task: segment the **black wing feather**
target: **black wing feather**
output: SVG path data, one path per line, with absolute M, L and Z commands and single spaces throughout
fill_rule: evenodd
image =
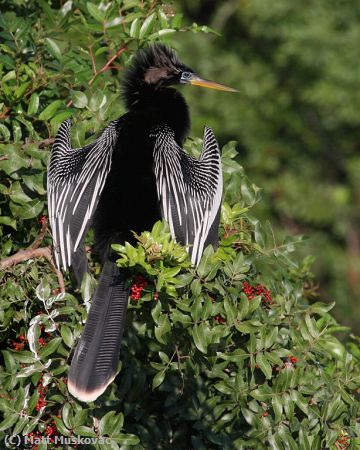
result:
M 120 120 L 113 121 L 93 143 L 82 148 L 72 150 L 70 140 L 70 131 L 71 121 L 67 120 L 61 124 L 52 149 L 48 173 L 48 197 L 49 217 L 53 235 L 56 264 L 65 270 L 73 264 L 78 281 L 81 281 L 85 267 L 87 268 L 85 253 L 83 249 L 84 239 L 89 227 L 91 218 L 95 210 L 111 166 L 112 153 L 116 145 Z
M 202 153 L 199 159 L 195 159 L 183 151 L 180 146 L 176 143 L 173 130 L 167 124 L 152 130 L 152 136 L 155 140 L 154 153 L 154 169 L 157 186 L 157 192 L 161 207 L 162 216 L 169 224 L 172 235 L 180 244 L 189 246 L 189 251 L 192 263 L 196 265 L 199 264 L 203 251 L 207 245 L 211 244 L 217 247 L 218 241 L 217 234 L 223 186 L 220 151 L 212 130 L 205 127 Z

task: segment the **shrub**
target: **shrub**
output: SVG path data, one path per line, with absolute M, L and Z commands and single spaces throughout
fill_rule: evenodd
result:
M 48 156 L 47 148 L 60 122 L 71 115 L 79 119 L 74 128 L 73 145 L 83 145 L 87 133 L 96 132 L 107 122 L 120 114 L 118 106 L 119 84 L 107 69 L 118 63 L 124 65 L 137 46 L 180 29 L 179 17 L 152 2 L 113 2 L 106 8 L 80 1 L 74 6 L 68 1 L 58 10 L 51 9 L 46 2 L 31 3 L 25 15 L 18 2 L 11 5 L 11 11 L 1 20 L 2 40 L 0 57 L 2 117 L 1 172 L 1 256 L 14 255 L 1 263 L 0 311 L 2 352 L 0 407 L 4 417 L 0 424 L 0 436 L 21 435 L 21 447 L 34 449 L 61 448 L 207 449 L 288 449 L 357 448 L 359 431 L 359 351 L 354 340 L 342 345 L 336 336 L 344 330 L 329 313 L 332 306 L 315 300 L 316 290 L 310 271 L 311 258 L 298 263 L 292 254 L 300 238 L 276 242 L 269 224 L 262 225 L 253 215 L 253 208 L 260 199 L 260 190 L 248 181 L 238 161 L 234 142 L 224 146 L 222 154 L 226 189 L 222 211 L 221 242 L 218 249 L 207 248 L 198 269 L 191 267 L 185 250 L 170 239 L 166 225 L 158 221 L 151 232 L 145 231 L 137 236 L 137 245 L 114 246 L 119 255 L 119 265 L 129 269 L 130 296 L 126 329 L 118 378 L 95 403 L 83 404 L 69 396 L 66 385 L 67 369 L 71 351 L 83 328 L 93 287 L 92 278 L 85 278 L 81 292 L 72 289 L 66 277 L 67 293 L 59 292 L 60 275 L 54 272 L 51 256 L 41 244 L 51 244 L 45 216 L 37 217 L 45 212 L 45 173 Z M 195 153 L 201 141 L 192 139 L 187 145 L 188 150 Z M 191 31 L 209 31 L 193 25 Z M 98 266 L 92 262 L 93 273 L 98 272 Z M 35 440 L 47 436 L 48 443 Z M 9 447 L 18 441 L 5 441 Z

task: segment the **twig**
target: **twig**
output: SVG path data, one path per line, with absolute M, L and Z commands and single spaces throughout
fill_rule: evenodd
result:
M 8 156 L 1 156 L 0 159 L 0 161 L 8 160 L 9 159 Z
M 184 393 L 185 384 L 183 371 L 182 370 L 181 368 L 180 361 L 182 357 L 180 354 L 179 349 L 177 345 L 175 345 L 175 352 L 177 356 L 178 368 L 179 369 L 182 381 L 182 385 L 180 389 L 180 395 L 183 395 Z
M 45 139 L 39 143 L 39 148 L 43 149 L 44 148 L 49 146 L 53 144 L 55 139 L 53 138 L 47 138 L 49 139 Z
M 88 86 L 91 86 L 99 75 L 107 70 L 109 70 L 111 67 L 112 62 L 117 58 L 126 50 L 126 46 L 124 44 L 107 62 L 101 69 L 95 72 L 94 76 L 91 79 L 88 84 Z M 90 56 L 90 57 L 92 61 L 93 71 L 94 69 L 96 70 L 95 63 L 93 56 L 92 48 L 90 47 L 89 46 Z M 70 108 L 73 103 L 73 100 L 69 100 L 66 106 Z
M 95 73 L 93 77 L 89 82 L 89 86 L 91 86 L 97 77 L 99 75 L 105 71 L 109 69 L 113 61 L 117 58 L 126 50 L 126 46 L 124 44 L 107 62 L 100 70 Z
M 32 144 L 37 144 L 40 149 L 42 149 L 51 145 L 52 145 L 55 139 L 53 138 L 49 138 L 39 141 L 28 141 L 23 144 L 24 149 Z
M 31 247 L 25 250 L 20 250 L 15 254 L 0 261 L 0 269 L 6 269 L 12 266 L 20 263 L 30 259 L 40 258 L 42 257 L 46 259 L 49 263 L 56 275 L 58 280 L 59 287 L 61 292 L 65 292 L 65 286 L 64 279 L 62 274 L 56 267 L 53 261 L 51 253 L 50 247 L 45 247 L 35 248 L 35 249 Z
M 91 44 L 89 47 L 89 51 L 92 64 L 94 74 L 94 76 L 97 72 L 94 56 Z
M 44 257 L 46 259 L 55 273 L 57 277 L 59 286 L 61 292 L 65 292 L 65 285 L 63 276 L 61 272 L 57 268 L 54 262 L 51 251 L 50 247 L 39 247 L 47 231 L 47 221 L 44 221 L 40 232 L 33 243 L 26 249 L 20 250 L 13 255 L 3 259 L 4 260 L 0 260 L 0 270 L 9 268 L 22 262 L 31 259 Z

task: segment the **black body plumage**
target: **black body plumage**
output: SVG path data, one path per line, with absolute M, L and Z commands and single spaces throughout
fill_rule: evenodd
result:
M 181 243 L 188 246 L 192 261 L 196 265 L 200 260 L 204 248 L 209 244 L 216 246 L 222 190 L 222 179 L 219 149 L 211 129 L 205 128 L 203 150 L 199 160 L 190 157 L 181 148 L 189 130 L 190 120 L 187 106 L 183 96 L 168 85 L 184 83 L 193 78 L 196 84 L 205 83 L 221 86 L 198 78 L 191 69 L 182 64 L 172 50 L 158 44 L 138 53 L 123 79 L 123 98 L 129 112 L 111 123 L 93 143 L 81 149 L 72 150 L 69 138 L 70 120 L 61 125 L 53 147 L 48 174 L 49 216 L 53 234 L 57 265 L 66 269 L 72 266 L 79 284 L 88 268 L 84 247 L 84 239 L 90 224 L 95 230 L 95 247 L 103 265 L 103 270 L 93 298 L 88 319 L 72 360 L 68 383 L 70 393 L 84 401 L 95 400 L 115 377 L 125 319 L 128 296 L 126 285 L 126 272 L 117 268 L 111 244 L 133 240 L 132 231 L 140 232 L 151 228 L 154 222 L 162 217 L 168 221 L 172 235 Z

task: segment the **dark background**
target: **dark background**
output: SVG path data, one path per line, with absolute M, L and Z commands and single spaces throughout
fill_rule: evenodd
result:
M 264 200 L 255 212 L 270 221 L 277 234 L 305 234 L 309 239 L 297 250 L 301 257 L 314 256 L 313 269 L 320 299 L 337 300 L 335 314 L 341 322 L 359 330 L 360 322 L 360 117 L 359 63 L 360 21 L 360 3 L 354 0 L 337 2 L 329 0 L 295 2 L 262 0 L 192 1 L 180 1 L 173 7 L 184 13 L 185 23 L 207 24 L 222 35 L 179 33 L 171 43 L 178 48 L 183 60 L 205 77 L 239 88 L 240 94 L 222 94 L 196 89 L 183 91 L 191 107 L 193 120 L 192 131 L 194 135 L 201 135 L 204 123 L 213 127 L 221 144 L 231 140 L 237 140 L 239 157 L 250 180 L 263 189 Z

